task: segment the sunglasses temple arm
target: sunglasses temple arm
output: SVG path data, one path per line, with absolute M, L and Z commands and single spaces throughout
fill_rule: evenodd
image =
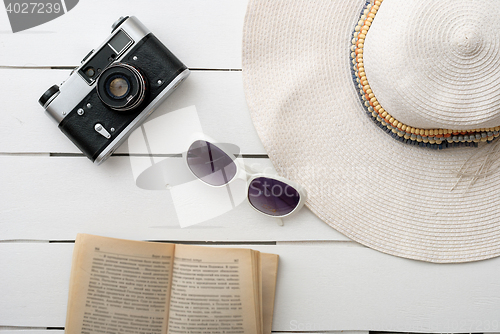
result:
M 252 168 L 248 165 L 244 163 L 241 163 L 240 165 L 245 172 L 250 175 L 253 175 L 258 173 L 257 171 Z

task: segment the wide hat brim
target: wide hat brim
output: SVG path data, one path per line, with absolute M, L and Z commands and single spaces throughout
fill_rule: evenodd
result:
M 460 178 L 457 173 L 479 148 L 461 147 L 439 150 L 417 147 L 398 142 L 375 125 L 365 112 L 353 83 L 350 62 L 350 49 L 352 34 L 366 1 L 360 0 L 311 1 L 307 0 L 250 0 L 245 20 L 243 43 L 243 74 L 246 97 L 255 127 L 278 173 L 303 185 L 308 191 L 307 207 L 326 223 L 348 237 L 365 245 L 388 254 L 419 260 L 443 263 L 476 261 L 500 255 L 500 172 L 494 171 L 479 179 Z

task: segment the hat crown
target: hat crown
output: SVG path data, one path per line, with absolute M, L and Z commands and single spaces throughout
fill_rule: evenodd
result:
M 484 43 L 482 33 L 478 29 L 478 27 L 472 24 L 468 24 L 468 25 L 457 27 L 456 31 L 451 35 L 450 45 L 452 50 L 455 51 L 457 56 L 467 57 L 468 58 L 477 56 L 480 52 Z
M 380 105 L 397 120 L 412 127 L 426 129 L 454 129 L 467 130 L 500 126 L 500 39 L 497 33 L 500 25 L 495 17 L 495 1 L 490 0 L 468 1 L 462 0 L 450 1 L 386 0 L 381 5 L 366 37 L 364 49 L 364 60 L 367 79 Z

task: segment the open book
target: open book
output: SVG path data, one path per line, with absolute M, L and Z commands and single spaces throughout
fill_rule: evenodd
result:
M 70 334 L 101 333 L 157 333 L 161 334 L 188 333 L 224 333 L 266 334 L 271 332 L 278 261 L 278 255 L 262 253 L 250 249 L 209 247 L 124 240 L 83 234 L 76 237 L 71 274 L 67 315 L 65 332 Z

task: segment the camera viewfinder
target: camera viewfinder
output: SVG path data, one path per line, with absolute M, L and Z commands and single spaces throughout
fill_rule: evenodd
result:
M 119 30 L 100 50 L 93 54 L 86 64 L 78 72 L 82 78 L 84 78 L 89 85 L 95 82 L 103 69 L 107 68 L 112 63 L 131 45 L 133 44 L 133 40 L 123 31 Z

